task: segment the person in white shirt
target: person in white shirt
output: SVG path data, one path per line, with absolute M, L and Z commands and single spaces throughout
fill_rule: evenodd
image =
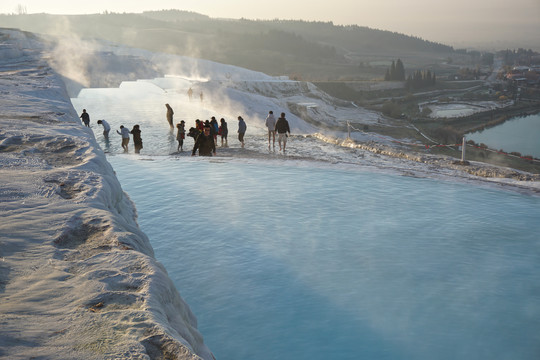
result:
M 273 149 L 275 149 L 275 130 L 276 120 L 273 114 L 273 111 L 269 111 L 269 113 L 266 119 L 265 124 L 268 129 L 268 146 L 270 150 L 270 141 L 272 137 L 272 141 Z
M 122 125 L 120 127 L 120 131 L 117 130 L 117 133 L 122 136 L 122 148 L 123 148 L 125 153 L 129 152 L 128 151 L 128 147 L 130 136 L 130 131 Z
M 111 128 L 107 121 L 103 120 L 98 120 L 97 123 L 102 125 L 104 130 L 103 131 L 103 135 L 106 141 L 110 140 L 109 139 L 109 133 Z

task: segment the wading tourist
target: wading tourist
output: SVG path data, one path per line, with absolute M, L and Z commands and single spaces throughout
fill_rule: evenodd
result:
M 213 136 L 210 133 L 210 126 L 205 126 L 203 133 L 198 136 L 195 142 L 192 152 L 192 156 L 196 156 L 195 155 L 198 149 L 199 151 L 199 156 L 209 156 L 216 155 L 216 149 Z
M 244 136 L 247 129 L 247 126 L 244 120 L 241 116 L 238 116 L 238 122 L 239 120 L 238 127 L 238 140 L 240 141 L 242 149 L 243 147 L 244 149 Z
M 219 131 L 219 125 L 215 117 L 213 116 L 212 115 L 210 123 L 211 129 L 211 134 L 214 138 L 214 141 L 216 145 L 217 143 L 217 138 Z
M 270 142 L 272 138 L 272 148 L 275 149 L 275 130 L 276 120 L 273 114 L 273 111 L 269 111 L 269 113 L 265 121 L 265 124 L 268 130 L 268 147 L 270 150 Z
M 181 122 L 177 124 L 177 130 L 178 130 L 176 138 L 178 142 L 178 146 L 177 151 L 183 151 L 183 142 L 185 138 L 185 123 L 183 119 Z
M 128 147 L 130 136 L 130 131 L 122 125 L 120 127 L 120 131 L 117 130 L 117 132 L 122 138 L 122 142 L 121 144 L 124 151 L 126 154 L 128 151 Z
M 286 148 L 287 138 L 289 134 L 290 136 L 290 131 L 289 124 L 285 117 L 285 113 L 282 112 L 276 123 L 275 130 L 277 131 L 278 135 L 278 143 L 280 148 L 280 152 L 283 149 L 284 153 Z M 282 141 L 283 143 L 283 148 L 282 146 Z
M 109 139 L 109 133 L 111 128 L 107 121 L 103 120 L 98 120 L 97 123 L 103 126 L 103 135 L 106 141 L 110 140 Z
M 228 147 L 228 140 L 227 142 L 228 130 L 227 123 L 224 118 L 221 118 L 220 121 L 221 124 L 219 128 L 219 134 L 221 137 L 221 146 L 224 147 Z
M 167 109 L 166 117 L 171 129 L 175 128 L 174 127 L 173 122 L 173 118 L 174 112 L 172 108 L 169 104 L 165 104 L 165 105 Z
M 143 145 L 141 135 L 141 131 L 139 125 L 134 125 L 134 126 L 130 133 L 133 135 L 133 139 L 135 151 L 136 154 L 140 153 L 140 151 L 143 147 Z

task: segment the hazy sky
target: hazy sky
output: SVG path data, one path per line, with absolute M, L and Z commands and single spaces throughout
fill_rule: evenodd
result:
M 452 45 L 470 42 L 490 40 L 496 41 L 523 37 L 540 39 L 540 0 L 352 0 L 335 0 L 331 1 L 309 0 L 281 0 L 263 1 L 243 0 L 196 0 L 190 1 L 168 0 L 155 0 L 151 1 L 133 0 L 129 1 L 121 0 L 0 0 L 0 13 L 17 13 L 18 5 L 23 5 L 28 13 L 74 14 L 112 12 L 140 12 L 148 10 L 177 9 L 191 11 L 207 15 L 214 18 L 279 19 L 290 19 L 316 21 L 331 21 L 337 25 L 359 25 L 377 29 L 394 31 Z

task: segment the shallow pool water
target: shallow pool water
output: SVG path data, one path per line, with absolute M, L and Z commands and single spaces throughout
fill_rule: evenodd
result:
M 540 352 L 540 198 L 468 185 L 363 171 L 358 165 L 340 166 L 310 161 L 236 159 L 163 156 L 109 155 L 110 160 L 124 189 L 136 203 L 141 228 L 150 238 L 158 259 L 164 264 L 177 287 L 196 315 L 205 341 L 218 359 L 536 359 Z

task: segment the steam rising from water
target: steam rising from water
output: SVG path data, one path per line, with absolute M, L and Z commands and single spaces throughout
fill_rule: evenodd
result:
M 64 30 L 58 30 L 60 33 L 69 34 L 56 39 L 56 45 L 51 53 L 52 57 L 51 62 L 51 66 L 61 75 L 85 87 L 91 86 L 91 83 L 88 72 L 89 64 L 96 62 L 95 54 L 96 48 L 96 44 L 89 41 L 85 41 L 74 35 L 69 30 L 69 21 L 60 22 L 55 24 L 59 29 L 64 27 Z

